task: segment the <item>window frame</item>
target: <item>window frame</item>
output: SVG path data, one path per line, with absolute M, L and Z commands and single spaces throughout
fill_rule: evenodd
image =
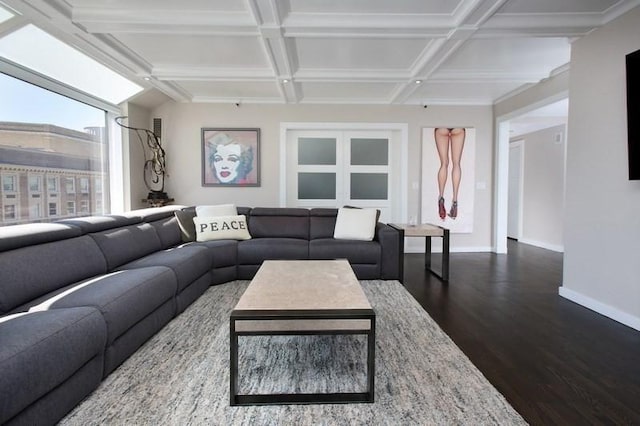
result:
M 70 194 L 74 195 L 77 194 L 77 190 L 76 179 L 74 176 L 65 176 L 65 194 Z
M 18 179 L 18 175 L 17 174 L 9 173 L 3 173 L 1 177 L 1 185 L 2 193 L 5 194 L 7 193 L 14 194 L 18 192 L 17 189 L 19 185 Z M 12 178 L 13 182 L 12 187 L 12 189 L 6 189 L 5 186 L 5 179 L 7 178 Z
M 36 193 L 37 194 L 41 194 L 43 191 L 43 175 L 41 174 L 36 174 L 30 173 L 28 176 L 28 189 L 30 194 Z M 32 180 L 34 180 L 34 178 L 37 184 L 37 188 L 34 189 L 32 185 L 33 185 Z
M 90 178 L 88 177 L 79 177 L 78 180 L 78 185 L 80 190 L 80 194 L 85 195 L 90 193 Z
M 5 203 L 3 204 L 2 213 L 3 221 L 6 222 L 14 222 L 18 220 L 17 213 L 17 204 L 13 203 L 9 204 Z M 13 209 L 13 217 L 11 218 L 7 218 L 7 208 L 9 208 L 10 207 L 14 208 Z
M 60 190 L 59 181 L 59 177 L 57 176 L 47 176 L 46 179 L 46 185 L 47 189 L 46 192 L 51 195 L 51 194 L 55 194 L 55 195 L 59 194 Z M 54 182 L 54 185 L 50 185 L 51 182 Z
M 124 195 L 129 192 L 124 189 L 126 184 L 122 176 L 124 172 L 124 159 L 123 132 L 115 122 L 113 118 L 122 115 L 121 107 L 110 103 L 94 96 L 88 94 L 2 57 L 0 57 L 0 72 L 25 82 L 96 108 L 105 112 L 105 136 L 108 150 L 105 161 L 108 165 L 108 171 L 105 177 L 108 183 L 108 189 L 106 193 L 100 192 L 100 205 L 104 206 L 107 201 L 109 208 L 103 213 L 123 213 L 130 205 Z M 63 188 L 59 187 L 57 194 L 61 192 Z

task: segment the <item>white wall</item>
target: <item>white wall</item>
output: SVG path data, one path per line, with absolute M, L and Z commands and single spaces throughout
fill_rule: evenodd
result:
M 625 55 L 640 48 L 640 6 L 589 35 L 574 42 L 572 47 L 567 156 L 567 183 L 566 194 L 564 277 L 559 294 L 640 330 L 640 181 L 629 181 L 627 163 L 626 103 L 625 82 Z
M 125 170 L 124 183 L 125 192 L 124 197 L 125 209 L 130 210 L 145 207 L 149 207 L 141 201 L 147 198 L 148 190 L 143 180 L 144 157 L 143 149 L 137 136 L 135 131 L 129 130 L 123 130 L 123 169 Z M 129 103 L 123 106 L 123 115 L 129 117 L 122 123 L 128 126 L 142 128 L 151 129 L 151 121 L 148 109 Z
M 524 148 L 522 214 L 522 231 L 521 242 L 556 251 L 563 251 L 564 186 L 565 140 L 566 127 L 561 125 L 523 135 L 517 139 L 524 140 Z M 557 135 L 561 135 L 560 142 L 556 140 Z
M 238 205 L 257 206 L 278 206 L 280 198 L 280 122 L 348 122 L 407 123 L 409 129 L 408 166 L 408 214 L 420 217 L 420 189 L 414 189 L 412 183 L 420 183 L 421 127 L 452 125 L 476 128 L 476 182 L 484 183 L 485 189 L 477 189 L 475 195 L 474 230 L 473 234 L 456 234 L 452 236 L 452 250 L 470 250 L 485 251 L 490 249 L 492 236 L 492 220 L 493 128 L 492 106 L 466 107 L 441 107 L 433 106 L 426 109 L 421 106 L 327 105 L 277 105 L 243 104 L 239 107 L 231 104 L 201 104 L 168 102 L 153 110 L 150 117 L 162 118 L 164 126 L 163 145 L 167 152 L 167 166 L 169 174 L 167 181 L 167 192 L 176 199 L 176 203 L 188 205 L 232 202 Z M 257 127 L 261 129 L 261 187 L 253 188 L 201 187 L 201 131 L 202 127 Z M 413 238 L 418 248 L 423 250 L 423 242 Z M 409 241 L 408 251 L 413 250 Z

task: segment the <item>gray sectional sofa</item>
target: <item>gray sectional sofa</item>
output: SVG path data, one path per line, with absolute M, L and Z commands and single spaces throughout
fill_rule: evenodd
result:
M 194 209 L 178 206 L 133 211 L 123 215 L 94 216 L 60 221 L 55 223 L 20 225 L 0 228 L 0 424 L 53 424 L 95 389 L 101 381 L 173 318 L 183 311 L 212 285 L 239 279 L 251 279 L 265 259 L 348 259 L 359 279 L 402 279 L 402 233 L 386 224 L 377 223 L 374 241 L 337 240 L 333 238 L 337 209 L 239 208 L 237 213 L 246 215 L 251 239 L 185 242 L 175 211 L 184 214 Z

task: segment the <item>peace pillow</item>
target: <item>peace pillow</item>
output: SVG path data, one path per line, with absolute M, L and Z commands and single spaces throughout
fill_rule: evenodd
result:
M 240 240 L 246 240 L 251 238 L 246 221 L 246 216 L 242 215 L 237 215 L 233 216 L 221 216 L 209 217 L 195 216 L 193 219 L 195 225 L 196 241 L 201 242 L 213 240 L 227 239 Z

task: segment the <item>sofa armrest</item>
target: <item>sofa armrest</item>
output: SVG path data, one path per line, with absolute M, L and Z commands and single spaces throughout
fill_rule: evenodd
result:
M 388 280 L 394 279 L 403 282 L 404 250 L 404 231 L 391 225 L 378 222 L 376 226 L 376 234 L 375 239 L 380 243 L 382 252 L 381 267 L 381 278 Z

